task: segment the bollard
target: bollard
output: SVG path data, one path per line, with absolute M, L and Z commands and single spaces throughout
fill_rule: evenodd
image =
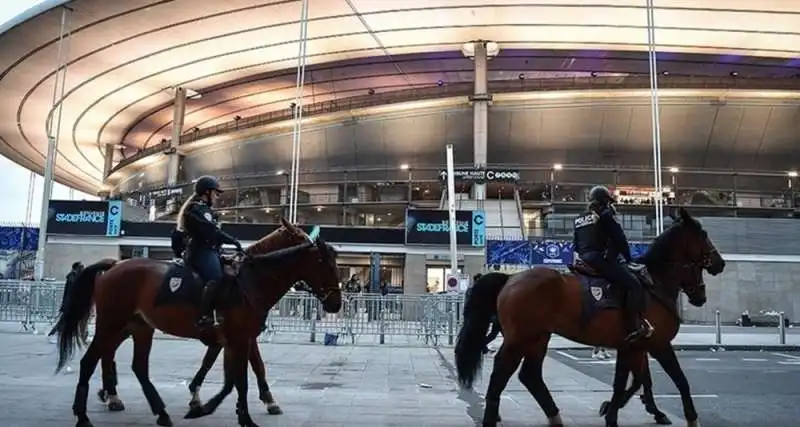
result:
M 717 345 L 721 345 L 722 343 L 721 316 L 720 309 L 719 311 L 718 308 L 715 312 L 715 344 Z
M 778 322 L 779 320 L 778 328 L 779 338 L 779 342 L 782 346 L 786 344 L 786 337 L 785 318 L 785 314 L 784 312 L 780 312 L 778 316 Z
M 385 344 L 385 331 L 386 324 L 385 308 L 386 310 L 385 303 L 385 297 L 381 296 L 379 302 L 378 300 L 379 306 L 379 344 Z
M 310 343 L 315 343 L 316 339 L 317 320 L 317 316 L 318 308 L 317 310 L 316 300 L 312 301 L 308 299 L 305 299 L 306 305 L 304 309 L 309 311 L 311 315 L 310 334 Z

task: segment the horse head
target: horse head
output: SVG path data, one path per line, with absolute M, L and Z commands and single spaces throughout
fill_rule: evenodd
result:
M 721 255 L 700 223 L 695 219 L 683 208 L 679 208 L 677 215 L 671 212 L 673 223 L 663 235 L 669 247 L 664 260 L 676 265 L 681 269 L 679 286 L 687 295 L 691 304 L 699 307 L 706 303 L 706 288 L 703 278 L 703 269 L 712 275 L 717 275 L 724 271 L 725 263 Z
M 325 311 L 331 313 L 337 313 L 342 307 L 342 295 L 339 283 L 336 251 L 319 236 L 318 226 L 309 234 L 289 222 L 285 218 L 281 218 L 281 226 L 246 249 L 243 263 L 252 265 L 254 269 L 254 279 L 258 280 L 263 275 L 273 276 L 286 285 L 286 290 L 294 284 L 301 281 L 307 284 L 307 290 L 320 300 Z

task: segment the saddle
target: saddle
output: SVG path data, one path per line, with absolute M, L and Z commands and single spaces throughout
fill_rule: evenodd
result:
M 189 304 L 199 309 L 201 304 L 204 282 L 191 266 L 187 259 L 186 252 L 183 257 L 167 261 L 168 269 L 160 290 L 155 300 L 155 306 Z M 236 261 L 236 257 L 222 254 L 220 258 L 223 266 L 223 279 L 216 297 L 215 305 L 218 310 L 239 302 L 241 294 L 238 283 L 239 266 Z
M 584 298 L 588 303 L 584 311 L 589 314 L 599 309 L 618 309 L 623 307 L 623 299 L 624 295 L 621 288 L 613 284 L 588 265 L 575 253 L 573 264 L 567 266 L 569 271 L 577 277 L 581 283 L 588 298 Z M 628 264 L 624 265 L 629 269 L 638 280 L 640 284 L 647 289 L 653 287 L 653 281 L 646 267 L 642 265 L 633 265 Z

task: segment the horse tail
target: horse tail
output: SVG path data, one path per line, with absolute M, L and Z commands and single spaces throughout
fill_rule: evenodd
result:
M 492 322 L 492 318 L 497 312 L 497 298 L 510 276 L 504 273 L 494 272 L 483 275 L 476 281 L 468 292 L 465 298 L 463 316 L 463 324 L 459 332 L 455 348 L 455 362 L 459 384 L 466 389 L 471 388 L 481 368 L 483 351 L 487 343 L 487 333 Z
M 72 357 L 75 348 L 86 344 L 86 329 L 93 304 L 93 300 L 96 278 L 99 274 L 111 269 L 118 260 L 106 259 L 86 267 L 75 279 L 71 286 L 64 290 L 69 293 L 65 295 L 63 308 L 55 325 L 49 335 L 58 334 L 59 357 L 56 370 L 57 374 Z

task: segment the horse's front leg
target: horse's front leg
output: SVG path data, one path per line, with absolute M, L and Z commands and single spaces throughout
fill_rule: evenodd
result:
M 203 358 L 200 367 L 188 387 L 191 397 L 189 404 L 190 408 L 198 407 L 202 406 L 203 403 L 200 397 L 200 389 L 208 373 L 215 363 L 223 347 L 219 345 L 209 345 Z
M 259 399 L 266 407 L 268 413 L 272 415 L 278 415 L 284 413 L 275 399 L 269 387 L 266 377 L 266 368 L 258 347 L 257 339 L 254 338 L 250 344 L 249 361 L 252 369 L 257 379 L 259 394 Z
M 689 383 L 681 367 L 678 359 L 671 345 L 668 345 L 663 348 L 653 349 L 650 353 L 659 363 L 665 372 L 670 377 L 680 393 L 685 418 L 687 422 L 687 427 L 699 427 L 698 415 L 695 408 L 691 394 Z

